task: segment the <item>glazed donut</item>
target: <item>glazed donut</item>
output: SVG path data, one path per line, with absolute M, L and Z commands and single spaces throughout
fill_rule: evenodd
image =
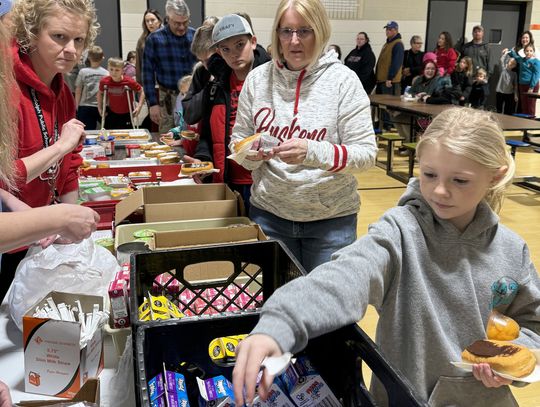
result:
M 521 377 L 529 375 L 534 369 L 536 364 L 536 359 L 533 353 L 526 347 L 505 341 L 485 340 L 477 340 L 466 348 L 462 353 L 462 360 L 471 363 L 488 363 L 493 370 L 516 377 Z
M 198 163 L 186 163 L 182 165 L 181 170 L 181 174 L 184 175 L 188 175 L 200 172 L 205 172 L 210 171 L 214 168 L 212 162 L 202 162 Z
M 185 131 L 181 131 L 181 136 L 186 139 L 191 140 L 197 139 L 197 138 L 199 135 L 193 131 L 189 130 L 183 130 Z
M 158 160 L 159 160 L 161 164 L 170 164 L 179 162 L 180 158 L 178 153 L 174 152 L 169 152 L 167 153 L 160 153 L 158 156 Z
M 239 141 L 234 144 L 234 149 L 237 154 L 247 148 L 251 147 L 251 145 L 255 142 L 258 137 L 260 137 L 260 133 L 257 133 L 253 135 L 245 138 L 243 140 Z

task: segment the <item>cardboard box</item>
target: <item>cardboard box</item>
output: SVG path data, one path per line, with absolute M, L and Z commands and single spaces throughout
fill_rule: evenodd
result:
M 104 365 L 103 354 L 102 329 L 97 329 L 92 339 L 82 350 L 80 346 L 81 327 L 79 322 L 74 322 L 32 317 L 36 306 L 43 304 L 44 300 L 35 304 L 23 317 L 23 335 L 25 370 L 25 392 L 36 393 L 72 399 L 90 377 L 97 377 L 102 370 Z M 76 306 L 75 300 L 80 300 L 84 313 L 91 313 L 94 304 L 99 304 L 100 311 L 104 310 L 103 297 L 80 294 L 61 293 L 53 291 L 44 298 L 52 297 L 56 304 L 63 303 Z
M 99 378 L 89 378 L 86 382 L 77 393 L 70 401 L 73 402 L 85 402 L 83 401 L 94 403 L 100 406 L 100 383 Z M 20 407 L 43 407 L 52 405 L 57 404 L 60 402 L 64 402 L 67 400 L 29 400 L 27 401 L 21 401 L 15 404 L 15 406 Z
M 259 225 L 240 225 L 233 227 L 228 227 L 205 229 L 155 232 L 152 244 L 151 242 L 151 249 L 156 250 L 168 249 L 202 245 L 207 245 L 239 242 L 260 241 L 268 240 L 267 236 L 263 232 Z
M 255 224 L 247 217 L 230 217 L 228 218 L 200 219 L 190 220 L 174 221 L 143 223 L 139 224 L 135 223 L 130 224 L 118 225 L 115 229 L 115 249 L 125 243 L 132 242 L 136 240 L 134 233 L 142 229 L 150 229 L 158 232 L 173 231 L 207 229 L 221 228 L 242 225 L 250 225 Z
M 237 216 L 237 195 L 225 184 L 202 184 L 198 185 L 156 186 L 147 186 L 136 191 L 117 204 L 116 208 L 115 221 L 117 225 L 137 210 L 142 207 L 144 222 L 155 222 L 175 220 L 200 219 L 231 217 Z

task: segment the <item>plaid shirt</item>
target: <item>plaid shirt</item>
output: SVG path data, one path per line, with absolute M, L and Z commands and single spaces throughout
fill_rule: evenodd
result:
M 177 36 L 172 33 L 168 25 L 166 25 L 148 36 L 145 44 L 143 62 L 143 86 L 146 97 L 150 106 L 158 104 L 157 94 L 155 88 L 155 78 L 160 85 L 172 91 L 177 91 L 177 83 L 179 79 L 185 75 L 190 74 L 194 65 L 197 61 L 190 49 L 195 29 L 190 26 L 184 36 Z

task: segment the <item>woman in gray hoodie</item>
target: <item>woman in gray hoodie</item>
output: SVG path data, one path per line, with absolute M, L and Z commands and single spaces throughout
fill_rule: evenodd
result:
M 324 53 L 330 34 L 330 24 L 324 7 L 319 0 L 282 0 L 278 7 L 272 33 L 272 61 L 253 69 L 246 79 L 239 100 L 236 121 L 231 138 L 232 144 L 256 133 L 267 132 L 281 143 L 265 156 L 262 151 L 257 155 L 239 163 L 252 172 L 252 181 L 250 218 L 260 225 L 268 236 L 282 240 L 308 271 L 329 260 L 334 252 L 356 240 L 357 215 L 360 204 L 356 179 L 352 172 L 367 169 L 374 165 L 377 150 L 371 119 L 369 100 L 356 74 L 339 62 L 335 52 Z
M 420 179 L 412 179 L 397 206 L 386 212 L 378 222 L 370 226 L 368 234 L 333 256 L 333 260 L 320 266 L 307 276 L 295 279 L 275 292 L 264 305 L 259 323 L 237 349 L 237 363 L 233 374 L 236 403 L 242 404 L 244 383 L 248 402 L 253 399 L 255 379 L 264 356 L 276 356 L 286 351 L 297 352 L 305 347 L 308 340 L 362 319 L 369 303 L 375 307 L 379 315 L 376 340 L 387 360 L 403 373 L 421 397 L 432 406 L 518 406 L 508 386 L 512 382 L 495 374 L 486 363 L 473 365 L 473 374 L 452 365 L 451 361 L 461 361 L 461 351 L 476 340 L 486 338 L 486 326 L 491 310 L 495 309 L 518 322 L 521 329 L 515 342 L 530 348 L 540 348 L 540 278 L 531 260 L 526 243 L 516 234 L 501 224 L 495 212 L 500 209 L 506 187 L 511 184 L 515 168 L 500 127 L 490 113 L 464 108 L 452 108 L 438 115 L 424 134 L 417 147 L 420 169 Z M 386 393 L 380 382 L 373 377 L 371 390 L 378 403 L 386 405 Z M 259 393 L 263 399 L 267 393 L 268 377 L 262 377 Z

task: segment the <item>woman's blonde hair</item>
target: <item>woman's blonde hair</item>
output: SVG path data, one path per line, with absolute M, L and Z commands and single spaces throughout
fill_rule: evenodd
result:
M 11 54 L 10 49 L 10 41 L 11 37 L 5 25 L 0 22 L 0 64 L 0 105 L 0 181 L 4 184 L 2 188 L 10 190 L 16 191 L 15 180 L 14 160 L 16 156 L 17 144 L 17 112 L 18 100 L 13 98 L 13 96 L 18 88 L 14 78 Z
M 278 31 L 281 19 L 286 11 L 290 8 L 296 10 L 314 31 L 315 40 L 314 51 L 312 57 L 313 59 L 309 62 L 308 67 L 313 66 L 320 56 L 324 53 L 331 34 L 331 28 L 329 19 L 325 8 L 320 0 L 281 0 L 276 12 L 272 29 L 271 51 L 273 59 L 282 62 L 284 61 L 284 57 L 283 52 L 279 38 Z
M 97 22 L 96 12 L 93 0 L 18 0 L 15 4 L 13 9 L 12 16 L 13 24 L 15 28 L 15 38 L 22 51 L 28 53 L 33 40 L 35 40 L 43 28 L 48 18 L 58 15 L 59 8 L 63 13 L 69 13 L 83 18 L 88 24 L 88 30 L 85 40 L 84 49 L 92 45 L 98 33 L 100 25 Z
M 515 170 L 515 163 L 506 145 L 502 129 L 493 115 L 489 112 L 466 108 L 451 108 L 439 114 L 428 127 L 418 144 L 416 149 L 419 160 L 425 146 L 438 144 L 445 147 L 449 152 L 468 158 L 487 168 L 495 171 L 507 166 L 505 174 L 495 183 L 490 187 L 484 198 L 491 208 L 498 213 L 501 208 L 504 197 L 505 191 L 512 181 Z

